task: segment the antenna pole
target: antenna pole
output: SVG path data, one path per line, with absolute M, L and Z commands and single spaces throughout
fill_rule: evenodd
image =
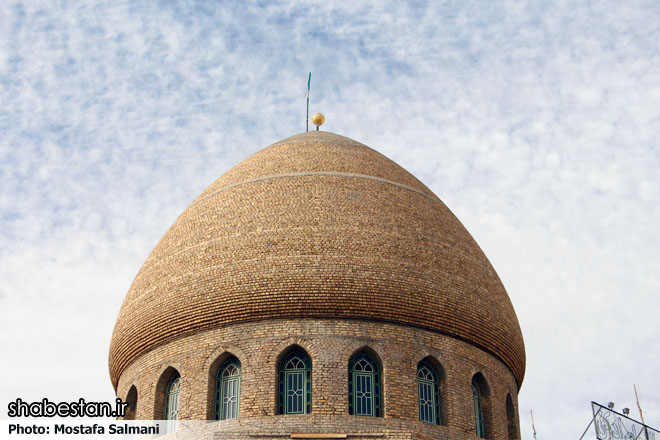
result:
M 641 420 L 643 424 L 645 424 L 642 413 L 642 410 L 639 402 L 638 395 L 635 384 L 633 384 L 636 398 L 636 401 L 640 415 Z
M 644 430 L 646 438 L 648 439 L 648 433 L 647 428 L 644 421 L 641 407 L 639 402 L 638 395 L 635 384 L 633 384 L 634 389 L 635 393 L 637 406 L 639 411 L 641 420 L 643 425 L 644 425 Z
M 310 96 L 311 76 L 311 72 L 309 72 L 308 81 L 307 98 L 307 102 L 306 121 L 306 132 L 308 132 L 309 124 L 309 100 Z

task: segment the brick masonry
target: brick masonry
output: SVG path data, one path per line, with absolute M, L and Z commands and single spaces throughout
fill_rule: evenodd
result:
M 520 438 L 517 405 L 518 389 L 515 378 L 509 368 L 494 356 L 466 342 L 432 331 L 396 324 L 351 320 L 304 319 L 292 320 L 282 319 L 239 324 L 200 332 L 157 347 L 137 359 L 122 373 L 116 394 L 124 399 L 133 385 L 137 390 L 137 419 L 160 419 L 164 413 L 164 386 L 174 368 L 181 376 L 180 419 L 199 420 L 213 419 L 213 393 L 217 370 L 228 357 L 235 356 L 240 360 L 242 369 L 239 419 L 216 422 L 214 430 L 223 433 L 222 438 L 250 438 L 251 434 L 281 436 L 296 432 L 338 432 L 356 435 L 365 432 L 383 435 L 387 438 L 474 438 L 471 379 L 480 372 L 487 382 L 488 393 L 484 398 L 484 414 L 488 439 Z M 294 346 L 303 348 L 312 359 L 313 413 L 306 415 L 277 415 L 277 365 L 284 354 Z M 373 418 L 348 415 L 347 370 L 350 356 L 365 348 L 376 355 L 382 366 L 384 418 Z M 440 383 L 443 426 L 436 426 L 418 421 L 416 369 L 422 359 L 430 360 L 441 377 Z M 506 404 L 507 395 L 512 397 L 515 413 L 515 437 L 509 437 Z
M 115 326 L 109 355 L 110 377 L 121 398 L 134 383 L 138 391 L 138 418 L 161 418 L 165 383 L 174 370 L 182 373 L 181 418 L 202 420 L 210 416 L 212 373 L 231 352 L 244 363 L 240 421 L 226 421 L 222 432 L 233 430 L 240 436 L 262 424 L 293 430 L 312 422 L 330 429 L 367 424 L 404 433 L 414 424 L 416 433 L 437 438 L 461 438 L 472 430 L 470 379 L 480 371 L 491 389 L 485 408 L 490 425 L 489 438 L 507 438 L 505 399 L 510 393 L 517 416 L 517 392 L 525 373 L 525 350 L 518 322 L 506 291 L 487 258 L 465 228 L 437 196 L 407 171 L 377 152 L 353 140 L 327 132 L 310 132 L 284 139 L 255 154 L 228 171 L 200 194 L 170 227 L 145 262 L 127 293 Z M 278 356 L 293 343 L 306 349 L 314 362 L 314 413 L 306 416 L 274 416 L 275 364 Z M 346 389 L 348 355 L 366 345 L 380 357 L 384 370 L 384 418 L 375 421 L 348 415 Z M 447 427 L 431 427 L 417 421 L 415 366 L 423 357 L 432 355 L 444 372 L 443 390 Z

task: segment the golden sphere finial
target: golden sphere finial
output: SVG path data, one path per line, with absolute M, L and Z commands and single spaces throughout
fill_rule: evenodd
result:
M 317 126 L 317 131 L 318 131 L 320 126 L 325 122 L 325 118 L 323 114 L 321 113 L 316 113 L 312 116 L 312 120 L 313 124 Z

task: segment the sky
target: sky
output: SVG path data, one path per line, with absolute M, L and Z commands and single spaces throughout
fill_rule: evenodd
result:
M 24 1 L 4 0 L 0 6 L 0 415 L 4 418 L 12 400 L 115 400 L 107 365 L 110 337 L 121 302 L 141 264 L 172 222 L 205 187 L 244 158 L 274 142 L 305 130 L 306 75 L 312 71 L 311 111 L 326 114 L 323 129 L 355 139 L 383 153 L 415 175 L 446 203 L 480 244 L 505 285 L 518 316 L 526 346 L 527 368 L 519 399 L 522 437 L 532 439 L 530 413 L 533 409 L 538 440 L 579 438 L 590 420 L 590 401 L 631 408 L 631 415 L 639 419 L 633 387 L 636 383 L 646 423 L 660 428 L 660 4 L 656 1 L 567 1 L 545 2 L 485 1 L 390 2 L 276 1 Z

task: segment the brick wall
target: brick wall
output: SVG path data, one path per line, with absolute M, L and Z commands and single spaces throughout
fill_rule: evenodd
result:
M 312 132 L 288 138 L 247 158 L 208 187 L 176 220 L 144 263 L 127 294 L 118 317 L 110 348 L 110 371 L 114 385 L 128 363 L 149 350 L 185 334 L 243 322 L 281 318 L 349 318 L 406 324 L 449 334 L 483 348 L 506 363 L 521 385 L 525 367 L 525 350 L 517 318 L 504 287 L 485 255 L 457 218 L 428 188 L 400 166 L 373 150 L 353 140 L 329 133 Z
M 241 361 L 240 419 L 217 422 L 216 429 L 231 438 L 251 438 L 250 433 L 287 435 L 293 432 L 341 432 L 358 433 L 364 431 L 381 434 L 388 438 L 474 438 L 472 412 L 471 381 L 475 374 L 483 375 L 488 391 L 484 396 L 484 411 L 490 439 L 509 439 L 506 403 L 509 394 L 517 417 L 517 383 L 510 369 L 494 356 L 468 343 L 436 332 L 394 324 L 354 320 L 301 319 L 297 320 L 274 320 L 239 324 L 197 333 L 157 347 L 135 360 L 120 377 L 117 394 L 124 399 L 132 385 L 138 389 L 137 419 L 159 418 L 165 409 L 163 387 L 175 369 L 181 376 L 180 419 L 204 420 L 213 418 L 213 392 L 217 369 L 232 354 Z M 301 346 L 312 358 L 313 414 L 293 416 L 276 415 L 277 366 L 282 354 L 293 345 Z M 348 415 L 347 370 L 350 356 L 366 347 L 377 354 L 382 364 L 384 417 L 377 419 Z M 442 415 L 444 426 L 435 426 L 418 421 L 416 365 L 425 358 L 432 361 L 441 377 Z M 519 439 L 519 424 L 516 416 L 515 433 Z

